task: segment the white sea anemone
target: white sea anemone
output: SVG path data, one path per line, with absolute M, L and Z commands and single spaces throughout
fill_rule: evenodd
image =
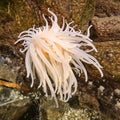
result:
M 72 23 L 66 23 L 63 18 L 63 23 L 62 27 L 59 26 L 57 17 L 53 12 L 48 9 L 48 11 L 51 15 L 50 19 L 52 24 L 53 25 L 49 26 L 48 22 L 44 15 L 43 16 L 44 19 L 46 23 L 46 25 L 41 27 L 35 28 L 36 27 L 31 28 L 26 31 L 21 32 L 16 43 L 23 41 L 22 45 L 23 45 L 24 49 L 20 51 L 22 52 L 26 52 L 25 62 L 27 73 L 27 77 L 31 77 L 32 80 L 31 87 L 34 85 L 34 81 L 35 75 L 36 74 L 39 79 L 39 83 L 38 88 L 42 87 L 44 92 L 47 97 L 48 95 L 48 91 L 50 91 L 51 97 L 55 99 L 56 102 L 56 95 L 58 96 L 60 100 L 67 102 L 71 96 L 76 92 L 77 88 L 77 80 L 74 73 L 75 71 L 80 76 L 82 72 L 83 74 L 84 72 L 85 78 L 86 82 L 88 78 L 87 71 L 83 63 L 91 64 L 95 66 L 99 71 L 102 77 L 104 75 L 103 74 L 101 70 L 101 66 L 98 62 L 93 56 L 89 54 L 92 51 L 97 51 L 95 47 L 92 43 L 92 40 L 89 38 L 90 32 L 89 32 L 91 25 L 88 29 L 87 35 L 82 35 L 80 31 L 81 30 L 77 31 L 72 27 L 69 25 Z

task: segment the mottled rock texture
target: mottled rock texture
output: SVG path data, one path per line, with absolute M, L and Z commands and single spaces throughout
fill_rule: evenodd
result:
M 118 0 L 105 0 L 107 1 L 101 0 L 97 0 L 96 4 L 95 5 L 95 15 L 92 19 L 92 23 L 94 26 L 94 36 L 97 40 L 101 41 L 120 40 L 120 1 Z
M 43 91 L 37 92 L 36 87 L 31 89 L 33 97 L 31 97 L 31 93 L 23 93 L 30 96 L 29 100 L 27 102 L 23 100 L 18 101 L 22 104 L 22 103 L 26 104 L 22 106 L 22 108 L 18 107 L 18 103 L 13 103 L 3 107 L 4 103 L 9 99 L 9 94 L 4 100 L 0 97 L 0 110 L 1 108 L 0 115 L 6 120 L 11 120 L 14 118 L 15 120 L 34 120 L 32 119 L 38 120 L 38 118 L 41 120 L 86 120 L 90 119 L 95 120 L 120 120 L 120 96 L 119 92 L 120 88 L 120 0 L 5 0 L 0 2 L 0 80 L 6 80 L 15 83 L 27 85 L 30 86 L 30 79 L 26 79 L 26 72 L 24 64 L 24 55 L 19 52 L 20 44 L 14 45 L 18 35 L 21 31 L 26 30 L 34 25 L 39 26 L 45 25 L 42 15 L 44 13 L 47 19 L 49 14 L 46 9 L 50 8 L 54 12 L 55 12 L 59 19 L 59 23 L 62 24 L 62 16 L 69 22 L 74 20 L 73 26 L 77 25 L 76 29 L 81 29 L 84 34 L 89 24 L 92 24 L 93 26 L 91 30 L 91 38 L 95 41 L 94 43 L 98 50 L 98 53 L 92 53 L 98 60 L 103 67 L 104 78 L 101 78 L 97 70 L 93 67 L 86 65 L 88 71 L 89 77 L 89 81 L 87 82 L 84 81 L 84 74 L 80 79 L 78 76 L 78 90 L 75 96 L 70 99 L 68 103 L 59 102 L 59 108 L 56 108 L 54 101 L 44 97 Z M 24 112 L 28 108 L 26 105 L 31 100 L 30 97 L 33 101 L 39 98 L 40 102 L 35 103 L 35 106 L 31 104 L 32 108 L 31 106 L 26 113 L 21 112 L 21 115 L 19 116 L 19 110 L 23 108 Z M 7 106 L 12 110 L 8 112 L 16 112 L 13 118 L 8 114 L 8 119 L 5 117 Z M 2 97 L 4 94 L 1 87 L 0 92 Z M 10 88 L 4 88 L 9 90 L 8 93 L 12 93 Z M 20 118 L 19 118 L 22 114 L 24 115 Z M 40 92 L 42 94 L 39 96 Z
M 115 41 L 120 40 L 120 16 L 112 16 L 110 17 L 105 17 L 101 18 L 97 17 L 93 17 L 92 22 L 92 23 L 94 27 L 94 38 L 99 41 L 108 41 L 113 40 Z
M 95 12 L 95 16 L 101 17 L 105 17 L 118 16 L 120 15 L 120 1 L 118 0 L 98 0 L 96 1 Z

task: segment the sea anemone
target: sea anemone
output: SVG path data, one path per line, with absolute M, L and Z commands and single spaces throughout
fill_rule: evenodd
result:
M 33 87 L 36 74 L 39 81 L 39 83 L 38 88 L 42 87 L 44 92 L 47 97 L 49 92 L 52 98 L 54 98 L 57 103 L 56 95 L 61 100 L 65 102 L 67 102 L 76 91 L 77 89 L 77 80 L 75 76 L 75 73 L 79 75 L 80 76 L 83 72 L 85 76 L 85 79 L 87 82 L 88 78 L 87 71 L 84 65 L 85 64 L 91 64 L 95 66 L 99 71 L 102 77 L 103 75 L 101 68 L 102 68 L 98 61 L 91 55 L 89 53 L 92 51 L 97 51 L 95 47 L 92 43 L 92 40 L 89 38 L 90 34 L 90 30 L 91 26 L 90 25 L 87 31 L 87 35 L 83 35 L 80 30 L 77 31 L 72 27 L 69 25 L 73 22 L 69 23 L 65 22 L 64 17 L 63 19 L 63 23 L 61 27 L 58 25 L 58 21 L 57 17 L 53 12 L 48 9 L 48 11 L 51 15 L 49 18 L 51 22 L 51 27 L 49 24 L 43 13 L 43 18 L 45 21 L 46 25 L 41 27 L 34 27 L 20 33 L 16 42 L 17 43 L 21 41 L 23 41 L 22 45 L 23 45 L 24 49 L 20 50 L 22 52 L 26 52 L 25 61 L 25 65 L 27 73 L 27 77 L 31 77 L 32 80 L 31 87 Z

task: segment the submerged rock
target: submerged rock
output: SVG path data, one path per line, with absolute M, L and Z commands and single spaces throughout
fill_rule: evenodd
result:
M 29 107 L 31 103 L 30 99 L 28 98 L 30 97 L 24 96 L 18 91 L 10 88 L 9 88 L 1 86 L 0 87 L 0 119 L 3 120 L 18 120 L 20 116 L 22 116 L 25 111 L 26 113 L 26 111 Z
M 26 0 L 28 1 L 20 0 L 7 0 L 7 3 L 4 2 L 6 1 L 0 2 L 0 80 L 6 80 L 9 82 L 16 83 L 29 86 L 31 79 L 26 79 L 26 75 L 24 63 L 24 56 L 18 52 L 19 46 L 15 46 L 14 43 L 16 41 L 17 37 L 20 32 L 29 28 L 33 26 L 34 24 L 38 26 L 44 25 L 42 14 L 44 13 L 47 19 L 47 10 L 48 6 L 54 12 L 55 12 L 60 19 L 59 23 L 62 23 L 62 15 L 69 21 L 67 22 L 74 20 L 77 25 L 77 28 L 82 28 L 82 31 L 85 31 L 89 23 L 93 23 L 93 32 L 91 29 L 92 37 L 96 42 L 94 43 L 98 50 L 97 54 L 92 53 L 96 57 L 103 67 L 104 77 L 101 79 L 96 70 L 92 67 L 87 66 L 88 70 L 89 78 L 88 84 L 83 80 L 84 76 L 80 79 L 78 76 L 78 90 L 75 96 L 72 97 L 67 103 L 59 102 L 59 108 L 56 108 L 55 101 L 48 98 L 45 98 L 43 93 L 37 89 L 32 88 L 33 91 L 32 95 L 26 92 L 26 96 L 16 89 L 0 85 L 0 113 L 1 119 L 8 120 L 39 120 L 37 119 L 46 120 L 90 120 L 88 119 L 97 120 L 104 120 L 108 119 L 111 120 L 116 119 L 120 119 L 120 96 L 119 92 L 120 88 L 120 58 L 119 25 L 120 21 L 119 20 L 119 0 L 100 0 L 96 1 L 96 8 L 95 5 L 95 0 L 67 0 L 63 1 L 59 0 Z M 39 102 L 35 103 L 35 106 L 31 101 L 31 96 L 33 101 L 37 99 Z M 32 96 L 36 95 L 36 90 L 38 93 L 37 98 Z M 95 15 L 93 18 L 94 12 L 95 8 Z M 39 83 L 35 82 L 36 86 Z

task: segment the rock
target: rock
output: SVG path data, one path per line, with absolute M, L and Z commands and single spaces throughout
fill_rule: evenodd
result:
M 94 119 L 104 120 L 109 118 L 111 120 L 116 119 L 120 119 L 120 104 L 119 94 L 115 92 L 117 89 L 120 90 L 120 48 L 119 50 L 120 42 L 119 43 L 120 33 L 119 28 L 120 24 L 119 17 L 120 9 L 119 4 L 120 6 L 119 0 L 100 0 L 96 1 L 96 7 L 95 4 L 95 0 L 56 0 L 26 0 L 7 0 L 7 2 L 4 1 L 0 2 L 0 78 L 3 78 L 14 83 L 24 84 L 30 86 L 30 79 L 26 79 L 26 74 L 24 62 L 24 55 L 19 52 L 18 53 L 20 45 L 14 45 L 18 35 L 21 31 L 26 30 L 34 25 L 38 26 L 42 26 L 45 24 L 42 17 L 43 12 L 48 20 L 48 14 L 49 14 L 47 10 L 48 6 L 58 16 L 60 25 L 62 22 L 62 18 L 64 15 L 68 22 L 74 20 L 76 25 L 78 25 L 76 29 L 81 28 L 83 32 L 86 30 L 90 20 L 93 25 L 93 31 L 91 31 L 93 35 L 94 43 L 98 50 L 98 53 L 92 53 L 93 56 L 95 56 L 103 67 L 104 76 L 105 77 L 101 78 L 98 72 L 95 68 L 90 66 L 86 66 L 88 71 L 89 79 L 88 83 L 84 81 L 84 76 L 81 78 L 78 77 L 78 90 L 75 96 L 72 97 L 67 103 L 59 102 L 59 108 L 56 108 L 55 101 L 44 97 L 43 93 L 37 89 L 33 88 L 32 89 L 35 96 L 37 91 L 39 94 L 43 94 L 36 97 L 40 99 L 40 103 L 38 102 L 36 106 L 30 107 L 31 103 L 29 98 L 25 98 L 20 94 L 16 95 L 15 89 L 11 88 L 2 88 L 5 86 L 0 86 L 0 115 L 3 119 L 8 120 L 18 120 L 16 119 L 24 120 L 28 119 L 31 120 L 39 118 L 44 120 L 47 119 L 57 119 L 72 120 L 79 119 L 83 120 Z M 102 94 L 99 90 L 100 86 L 104 87 Z M 33 114 L 34 109 L 38 109 L 34 112 L 40 116 L 33 116 L 36 114 Z M 26 94 L 32 97 L 28 92 Z M 95 7 L 95 15 L 93 18 L 94 12 Z M 33 99 L 33 100 L 37 100 L 34 96 Z M 16 96 L 18 97 L 16 102 Z M 30 111 L 28 115 L 29 109 Z
M 102 18 L 105 17 L 115 16 L 119 16 L 120 14 L 120 1 L 118 0 L 98 0 L 96 1 L 95 10 L 95 16 Z
M 56 108 L 54 102 L 53 102 L 49 99 L 47 99 L 47 101 L 44 99 L 41 100 L 41 113 L 42 111 L 41 115 L 43 116 L 43 120 L 44 118 L 45 120 L 47 115 L 47 119 L 50 120 L 76 120 L 76 119 L 79 120 L 87 120 L 91 118 L 92 119 L 97 119 L 102 120 L 101 114 L 97 111 L 94 109 L 90 110 L 89 108 L 86 108 L 86 106 L 83 102 L 82 100 L 84 99 L 80 97 L 79 98 L 77 97 L 76 99 L 75 95 L 73 99 L 71 99 L 71 103 L 69 100 L 69 102 L 65 104 L 61 102 L 59 102 L 59 108 Z M 74 104 L 75 105 L 76 103 L 76 107 L 71 106 Z M 77 99 L 81 99 L 80 100 L 76 101 Z M 90 100 L 92 98 L 91 96 Z
M 30 99 L 28 98 L 30 97 L 24 96 L 18 91 L 13 89 L 11 89 L 6 87 L 0 86 L 0 119 L 3 120 L 3 119 L 6 120 L 18 120 L 20 116 L 22 116 L 25 111 L 26 113 L 26 111 L 29 107 L 31 103 Z
M 119 50 L 120 42 L 118 41 L 108 41 L 104 42 L 94 42 L 95 45 L 98 51 L 98 52 L 95 53 L 95 52 L 92 53 L 93 57 L 94 55 L 95 57 L 103 67 L 103 73 L 105 78 L 119 79 L 120 77 L 120 48 Z M 89 79 L 93 79 L 92 78 L 96 79 L 100 79 L 100 75 L 98 71 L 93 67 L 91 69 L 91 65 L 89 68 L 88 66 Z
M 47 9 L 50 8 L 50 10 L 51 10 L 58 16 L 59 20 L 58 20 L 61 25 L 63 17 L 67 20 L 67 22 L 75 21 L 74 22 L 75 25 L 76 23 L 79 29 L 80 27 L 83 31 L 87 31 L 86 30 L 88 26 L 88 21 L 90 21 L 90 20 L 93 15 L 94 8 L 95 2 L 95 0 L 90 0 L 92 1 L 86 0 L 71 0 L 73 1 L 67 0 L 62 1 L 60 0 L 36 0 L 34 1 L 31 0 L 27 1 L 25 6 L 24 7 L 26 6 L 31 11 L 32 11 L 35 16 L 34 17 L 36 20 L 37 24 L 42 25 L 44 25 L 44 23 L 43 19 L 42 14 L 45 14 L 46 18 L 48 16 L 48 12 Z M 21 18 L 21 15 L 18 16 Z M 17 4 L 17 2 L 14 3 Z M 22 19 L 21 22 L 23 22 Z M 17 11 L 19 11 L 18 9 Z M 79 9 L 76 9 L 77 8 Z M 20 15 L 20 12 L 19 13 Z M 25 14 L 26 16 L 26 13 Z
M 92 21 L 94 32 L 94 39 L 98 41 L 108 41 L 113 40 L 117 41 L 115 40 L 120 40 L 120 16 L 112 16 L 110 17 L 106 17 L 102 18 L 94 17 L 93 16 Z

